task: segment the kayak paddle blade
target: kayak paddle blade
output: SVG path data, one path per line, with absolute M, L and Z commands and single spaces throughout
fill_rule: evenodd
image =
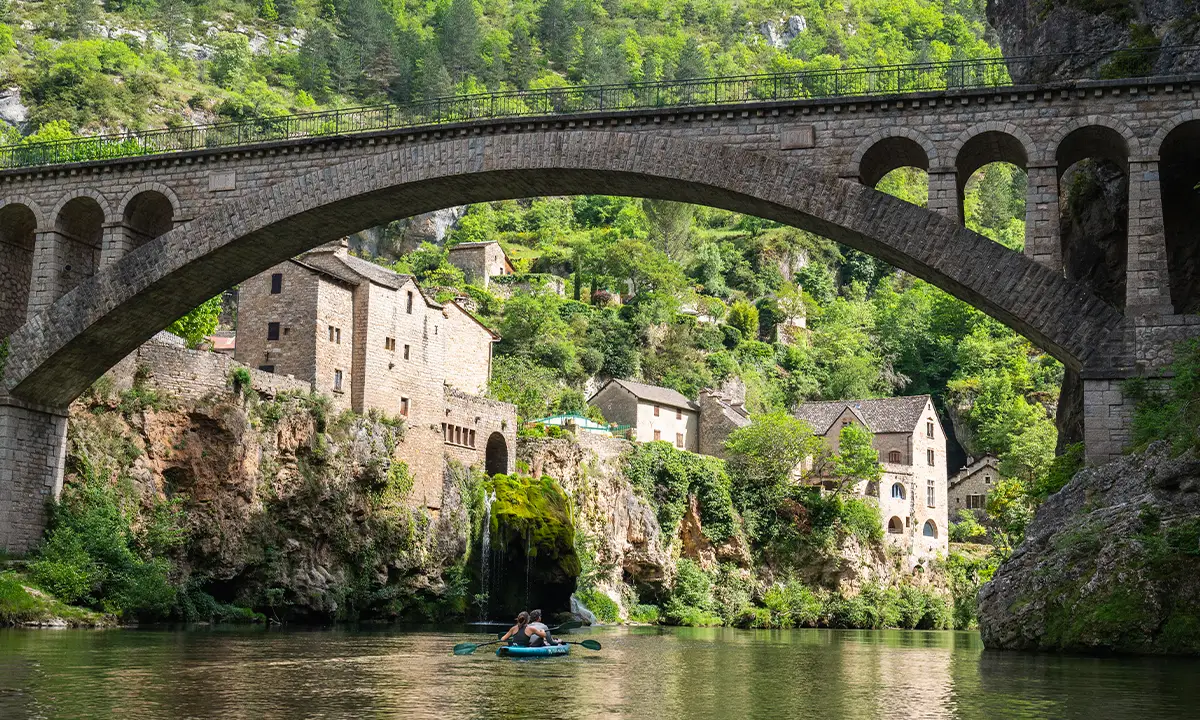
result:
M 602 649 L 601 643 L 595 640 L 588 639 L 578 643 L 585 648 L 591 650 L 598 651 Z
M 453 651 L 453 655 L 470 655 L 476 650 L 479 645 L 475 643 L 466 642 L 454 646 Z

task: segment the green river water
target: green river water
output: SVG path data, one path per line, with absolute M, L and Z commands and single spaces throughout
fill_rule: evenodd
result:
M 0 718 L 276 720 L 287 718 L 625 718 L 737 720 L 743 718 L 1083 718 L 1200 718 L 1200 661 L 1156 658 L 1095 658 L 986 652 L 975 633 L 876 631 L 601 628 L 572 634 L 576 639 L 595 638 L 605 646 L 599 653 L 575 647 L 566 659 L 504 660 L 483 649 L 468 657 L 454 657 L 449 650 L 457 642 L 480 639 L 481 635 L 455 631 L 222 629 L 78 631 L 0 630 Z

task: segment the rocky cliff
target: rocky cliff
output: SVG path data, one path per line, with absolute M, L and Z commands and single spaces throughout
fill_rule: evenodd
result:
M 979 625 L 986 647 L 1003 649 L 1159 653 L 1200 653 L 1200 461 L 1190 454 L 1172 459 L 1161 442 L 1146 451 L 1094 469 L 1085 469 L 1040 507 L 1021 544 L 979 593 Z

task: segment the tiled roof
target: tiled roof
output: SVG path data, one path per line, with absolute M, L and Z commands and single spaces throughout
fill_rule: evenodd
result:
M 794 415 L 808 423 L 817 434 L 825 434 L 834 422 L 846 409 L 850 409 L 872 433 L 910 433 L 916 427 L 929 400 L 930 395 L 919 395 L 892 398 L 804 403 L 797 408 Z
M 953 476 L 949 480 L 949 487 L 953 487 L 975 474 L 986 467 L 998 468 L 998 458 L 991 455 L 985 455 L 962 468 Z
M 596 395 L 611 383 L 624 388 L 642 400 L 672 407 L 686 409 L 695 411 L 699 409 L 696 404 L 680 393 L 672 389 L 626 380 L 613 379 L 598 391 Z
M 462 248 L 468 248 L 481 247 L 494 244 L 499 245 L 498 241 L 493 240 L 491 241 L 487 241 L 467 242 L 459 243 L 449 248 L 449 252 L 452 252 L 457 249 Z

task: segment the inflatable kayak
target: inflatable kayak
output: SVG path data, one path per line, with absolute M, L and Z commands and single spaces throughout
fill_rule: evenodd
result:
M 496 649 L 496 655 L 502 657 L 546 657 L 567 655 L 569 652 L 569 645 L 564 644 L 562 645 L 536 647 L 514 646 L 502 646 Z

